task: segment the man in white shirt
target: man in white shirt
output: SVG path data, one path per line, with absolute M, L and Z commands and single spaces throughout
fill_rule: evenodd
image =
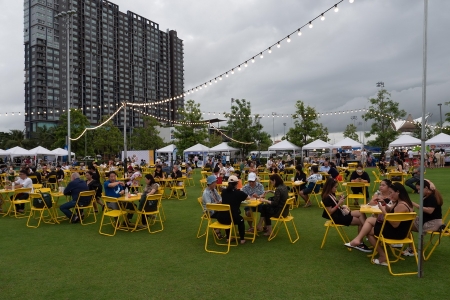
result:
M 321 165 L 319 170 L 320 172 L 324 172 L 328 173 L 329 169 L 330 171 L 329 161 L 327 160 L 325 160 L 322 166 Z
M 407 153 L 408 155 L 409 162 L 412 166 L 413 157 L 413 153 L 411 149 L 409 149 Z
M 224 176 L 224 180 L 226 180 L 226 182 L 233 171 L 234 173 L 234 168 L 231 166 L 229 162 L 228 161 L 223 169 L 225 171 Z
M 14 188 L 16 189 L 23 188 L 33 188 L 33 184 L 31 179 L 27 177 L 27 170 L 22 169 L 19 173 L 19 178 L 18 180 L 14 182 L 15 186 Z M 25 204 L 16 204 L 16 211 L 20 213 L 23 213 Z M 21 197 L 19 193 L 16 199 L 21 199 L 21 200 L 27 199 L 28 199 L 28 194 L 24 193 L 22 193 L 23 195 L 23 199 Z

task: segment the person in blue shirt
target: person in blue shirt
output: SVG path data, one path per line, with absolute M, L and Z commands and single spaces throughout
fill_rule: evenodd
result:
M 124 195 L 124 183 L 120 181 L 117 181 L 117 175 L 115 171 L 111 171 L 110 173 L 109 171 L 109 179 L 104 182 L 104 186 L 105 196 L 109 197 L 118 198 Z M 109 207 L 113 209 L 118 209 L 118 207 Z M 111 203 L 110 206 L 112 205 Z
M 77 201 L 80 193 L 84 191 L 88 191 L 89 189 L 85 181 L 81 180 L 79 173 L 74 172 L 71 176 L 71 181 L 64 190 L 64 195 L 68 196 L 69 194 L 72 198 L 72 200 L 68 202 L 61 205 L 60 209 L 73 224 L 79 222 L 80 216 L 72 214 L 71 208 L 75 207 Z M 88 199 L 82 199 L 84 198 L 80 198 L 79 205 L 84 205 L 88 204 L 90 197 L 85 197 Z

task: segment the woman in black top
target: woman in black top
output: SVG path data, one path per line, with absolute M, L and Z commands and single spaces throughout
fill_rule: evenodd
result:
M 96 192 L 95 199 L 96 197 L 96 202 L 94 202 L 94 208 L 95 212 L 98 212 L 97 203 L 98 203 L 103 209 L 104 205 L 101 200 L 102 194 L 102 186 L 99 181 L 98 181 L 92 178 L 95 174 L 91 171 L 87 171 L 85 174 L 86 180 L 89 190 L 95 190 Z
M 328 172 L 332 178 L 336 180 L 336 179 L 339 175 L 339 173 L 336 168 L 336 166 L 334 162 L 330 162 L 329 165 L 330 163 L 330 168 Z
M 236 189 L 238 182 L 238 178 L 233 175 L 228 178 L 228 186 L 222 193 L 222 204 L 226 204 L 230 205 L 231 213 L 233 219 L 233 223 L 238 226 L 238 228 L 240 239 L 240 243 L 243 244 L 245 243 L 245 225 L 243 217 L 240 215 L 241 211 L 240 208 L 241 202 L 245 200 L 251 198 L 244 192 Z M 217 212 L 217 218 L 218 222 L 224 224 L 231 224 L 230 216 L 227 210 L 226 212 Z M 230 230 L 226 230 L 227 239 L 230 239 Z
M 366 171 L 365 172 L 361 163 L 358 163 L 355 171 L 351 174 L 350 181 L 350 182 L 369 183 L 370 183 L 370 178 L 367 172 Z M 362 187 L 352 187 L 351 189 L 353 194 L 356 194 L 363 193 Z M 365 187 L 366 197 L 366 202 L 370 201 L 369 200 L 369 191 L 367 186 Z M 358 201 L 359 200 L 355 199 L 354 205 L 359 205 Z
M 294 183 L 296 181 L 301 181 L 304 183 L 299 186 L 294 186 L 299 189 L 297 190 L 299 191 L 305 188 L 306 184 L 306 179 L 307 177 L 305 173 L 304 173 L 301 165 L 297 165 L 296 167 L 296 171 L 294 179 Z
M 272 232 L 271 220 L 269 219 L 272 217 L 279 217 L 281 214 L 284 218 L 288 215 L 289 211 L 289 206 L 283 212 L 283 209 L 288 198 L 288 190 L 280 176 L 277 174 L 273 174 L 269 177 L 271 185 L 272 185 L 276 188 L 274 193 L 274 197 L 270 200 L 265 199 L 261 199 L 262 202 L 269 205 L 260 205 L 261 216 L 260 221 L 257 227 L 258 231 L 262 231 L 262 221 L 264 220 L 267 228 L 267 232 L 264 235 L 269 237 Z M 264 198 L 266 191 L 262 197 Z
M 161 165 L 157 165 L 154 173 L 154 178 L 165 178 L 165 174 L 162 170 L 162 166 Z

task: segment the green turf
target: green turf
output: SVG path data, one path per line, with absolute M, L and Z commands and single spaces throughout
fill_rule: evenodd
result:
M 146 231 L 135 232 L 118 232 L 114 238 L 98 234 L 99 224 L 84 226 L 65 222 L 59 225 L 42 224 L 38 229 L 26 228 L 26 219 L 0 218 L 1 229 L 0 256 L 0 299 L 234 299 L 238 298 L 249 299 L 358 299 L 362 297 L 381 299 L 404 299 L 447 298 L 449 281 L 448 275 L 450 240 L 444 239 L 428 262 L 424 264 L 424 279 L 419 279 L 415 276 L 394 277 L 389 274 L 386 267 L 372 265 L 365 253 L 355 251 L 349 252 L 342 244 L 335 231 L 331 231 L 324 249 L 319 249 L 324 232 L 322 210 L 316 207 L 296 209 L 292 212 L 301 238 L 295 245 L 290 243 L 284 230 L 271 242 L 259 236 L 254 244 L 248 243 L 232 248 L 228 255 L 206 253 L 204 249 L 204 238 L 197 239 L 196 234 L 200 219 L 200 208 L 196 200 L 200 193 L 197 170 L 196 187 L 188 188 L 188 200 L 162 200 L 167 218 L 163 232 L 150 234 Z M 426 177 L 433 180 L 444 196 L 444 202 L 450 191 L 448 168 L 427 170 Z M 416 269 L 411 257 L 395 265 L 397 271 Z M 347 228 L 347 232 L 352 238 L 356 233 L 356 227 Z M 449 206 L 446 201 L 442 210 L 446 211 Z M 414 201 L 418 200 L 417 195 L 411 195 Z

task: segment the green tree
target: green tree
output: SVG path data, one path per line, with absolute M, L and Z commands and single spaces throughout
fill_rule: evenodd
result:
M 222 127 L 227 130 L 227 135 L 231 136 L 235 140 L 239 141 L 239 142 L 230 141 L 230 146 L 244 150 L 243 151 L 243 155 L 247 155 L 251 150 L 256 150 L 263 145 L 273 145 L 268 134 L 262 131 L 263 127 L 260 122 L 260 118 L 258 115 L 254 116 L 251 115 L 251 103 L 242 98 L 242 100 L 236 99 L 231 108 L 231 113 L 225 114 L 228 119 L 227 126 Z M 238 142 L 252 143 L 253 144 L 244 144 Z M 266 148 L 261 148 L 265 150 Z
M 90 124 L 86 116 L 79 110 L 72 109 L 70 110 L 71 122 L 71 138 L 76 138 L 82 133 L 84 129 L 91 125 Z M 56 148 L 60 147 L 62 148 L 66 145 L 67 129 L 67 113 L 63 113 L 60 117 L 58 124 L 55 128 L 55 141 L 52 148 Z M 81 138 L 75 141 L 71 140 L 71 151 L 77 153 L 84 153 L 84 138 Z
M 205 146 L 211 148 L 223 142 L 223 139 L 221 134 L 215 131 L 213 131 L 209 134 L 208 139 L 208 140 L 209 141 L 205 142 Z
M 399 134 L 391 125 L 391 121 L 403 118 L 406 116 L 406 111 L 399 109 L 399 103 L 394 101 L 390 98 L 390 94 L 386 89 L 382 89 L 377 92 L 377 97 L 369 99 L 371 105 L 366 113 L 362 116 L 365 121 L 372 120 L 371 130 L 364 135 L 368 138 L 371 135 L 377 135 L 373 143 L 374 144 L 382 148 L 382 150 L 386 150 L 391 142 L 396 139 Z
M 138 150 L 143 150 L 158 149 L 163 147 L 164 143 L 162 139 L 159 135 L 160 132 L 155 128 L 161 124 L 154 118 L 149 116 L 143 116 L 144 126 L 140 128 L 134 128 L 131 140 L 133 147 L 133 149 Z
M 289 130 L 286 134 L 286 139 L 297 146 L 301 147 L 314 141 L 320 139 L 326 142 L 328 141 L 328 129 L 318 122 L 318 118 L 316 110 L 310 106 L 306 106 L 300 99 L 296 103 L 296 112 L 293 117 L 294 121 L 294 127 L 289 129 Z
M 17 146 L 22 147 L 24 147 L 24 143 L 26 144 L 25 140 L 25 136 L 24 131 L 18 130 L 10 130 L 7 137 L 6 136 L 5 148 L 9 149 Z
M 33 139 L 37 145 L 51 150 L 53 145 L 55 142 L 55 127 L 48 127 L 45 125 L 37 128 L 36 135 Z
M 422 133 L 422 124 L 420 123 L 415 123 L 415 129 L 412 133 L 412 136 L 416 138 L 421 139 Z M 425 140 L 427 140 L 434 136 L 435 135 L 429 126 L 425 126 Z M 439 130 L 436 134 L 440 133 Z
M 179 125 L 175 126 L 174 137 L 176 140 L 175 144 L 177 148 L 178 153 L 182 154 L 184 150 L 199 143 L 204 143 L 208 135 L 207 132 L 207 124 L 196 124 L 203 121 L 202 114 L 200 110 L 200 104 L 195 102 L 194 100 L 188 100 L 185 104 L 184 111 L 179 112 L 183 117 L 182 122 L 193 123 L 193 124 L 187 124 Z
M 357 128 L 356 126 L 352 124 L 348 124 L 346 127 L 346 128 L 343 133 L 343 136 L 346 137 L 350 138 L 356 141 L 359 141 L 358 136 L 357 132 L 356 134 Z
M 121 131 L 115 126 L 112 120 L 110 120 L 102 126 L 94 130 L 88 131 L 89 142 L 92 146 L 93 152 L 109 158 L 122 150 L 124 145 L 123 142 L 123 135 Z M 108 117 L 105 115 L 100 123 L 103 123 Z M 80 139 L 84 141 L 84 137 Z

